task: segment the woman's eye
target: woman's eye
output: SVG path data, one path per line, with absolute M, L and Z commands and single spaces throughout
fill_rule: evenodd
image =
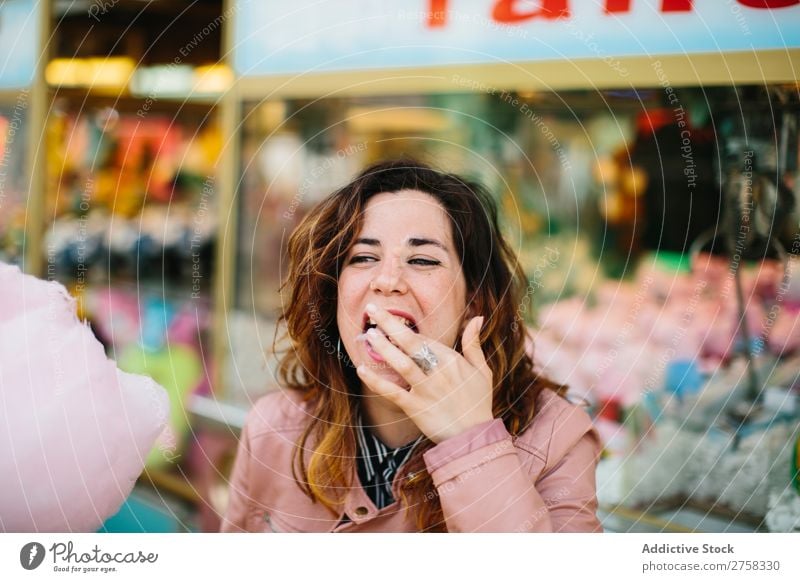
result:
M 358 264 L 378 262 L 379 258 L 369 255 L 356 255 L 349 260 L 348 264 Z M 409 260 L 408 263 L 413 265 L 424 266 L 433 266 L 440 265 L 441 261 L 433 259 L 420 258 L 418 257 Z
M 433 266 L 441 264 L 441 262 L 437 260 L 428 259 L 420 258 L 410 259 L 409 263 L 417 265 L 429 266 Z

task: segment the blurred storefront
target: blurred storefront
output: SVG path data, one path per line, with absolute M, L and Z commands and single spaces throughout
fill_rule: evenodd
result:
M 264 391 L 275 389 L 273 346 L 288 235 L 309 208 L 371 161 L 408 154 L 483 181 L 497 197 L 504 225 L 529 277 L 529 292 L 519 314 L 535 335 L 536 362 L 594 414 L 607 448 L 598 476 L 598 492 L 608 530 L 789 531 L 800 528 L 800 490 L 796 475 L 800 425 L 800 275 L 791 268 L 800 249 L 798 214 L 800 2 L 748 0 L 714 3 L 685 0 L 609 0 L 598 2 L 484 0 L 347 3 L 202 2 L 196 3 L 84 3 L 79 10 L 57 1 L 49 14 L 37 13 L 37 2 L 16 1 L 55 34 L 40 35 L 40 72 L 0 93 L 0 124 L 27 118 L 26 141 L 6 133 L 7 168 L 29 168 L 30 185 L 42 184 L 26 203 L 26 173 L 5 180 L 0 219 L 0 257 L 63 282 L 80 298 L 83 312 L 120 366 L 154 376 L 172 394 L 172 441 L 154 452 L 145 478 L 127 510 L 132 516 L 175 495 L 175 507 L 161 510 L 169 528 L 214 529 L 225 500 L 225 478 L 245 412 Z M 30 93 L 46 93 L 45 111 L 16 113 L 15 99 Z M 127 529 L 122 514 L 109 528 Z M 21 146 L 35 134 L 39 149 Z
M 599 495 L 609 529 L 782 529 L 799 516 L 791 469 L 798 436 L 797 276 L 789 283 L 788 258 L 800 250 L 795 198 L 798 167 L 798 95 L 795 73 L 798 7 L 792 3 L 736 2 L 715 5 L 687 2 L 436 2 L 399 7 L 376 4 L 345 7 L 302 2 L 289 9 L 269 5 L 249 6 L 238 21 L 233 65 L 237 72 L 242 144 L 236 281 L 231 319 L 235 382 L 227 382 L 231 398 L 248 401 L 262 388 L 260 370 L 246 377 L 247 345 L 268 351 L 281 298 L 278 289 L 286 237 L 306 210 L 367 163 L 392 155 L 412 155 L 483 181 L 497 196 L 507 230 L 529 276 L 529 302 L 519 310 L 536 335 L 536 359 L 546 373 L 570 386 L 572 397 L 589 405 L 607 444 L 599 475 Z M 302 28 L 308 34 L 299 40 L 289 32 Z
M 222 149 L 218 99 L 231 86 L 232 74 L 221 57 L 222 2 L 54 2 L 11 0 L 0 7 L 0 45 L 8 57 L 2 73 L 0 120 L 5 134 L 3 195 L 0 199 L 0 258 L 43 278 L 63 283 L 77 300 L 78 312 L 123 371 L 150 375 L 168 391 L 171 407 L 168 427 L 147 459 L 147 469 L 130 499 L 104 529 L 108 531 L 180 531 L 204 529 L 210 491 L 206 476 L 211 468 L 202 455 L 215 445 L 200 446 L 205 437 L 188 411 L 192 396 L 212 393 L 214 366 L 211 329 L 219 189 L 218 166 Z

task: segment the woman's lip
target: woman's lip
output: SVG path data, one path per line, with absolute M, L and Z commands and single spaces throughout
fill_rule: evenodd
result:
M 385 359 L 376 352 L 374 350 L 368 340 L 365 342 L 367 354 L 375 361 L 379 363 L 385 362 Z
M 416 319 L 410 314 L 404 311 L 395 309 L 387 309 L 388 312 L 392 314 L 403 318 L 411 322 L 415 327 L 417 324 Z
M 357 341 L 361 341 L 363 342 L 368 355 L 375 361 L 380 363 L 386 360 L 376 352 L 371 345 L 366 334 L 359 334 L 357 337 Z

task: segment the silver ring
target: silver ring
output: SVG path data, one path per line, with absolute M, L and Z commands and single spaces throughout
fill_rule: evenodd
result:
M 427 374 L 440 363 L 436 355 L 430 348 L 426 342 L 423 342 L 421 349 L 409 357 L 421 368 L 423 372 Z

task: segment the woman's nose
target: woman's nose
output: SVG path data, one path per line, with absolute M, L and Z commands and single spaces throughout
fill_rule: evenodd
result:
M 403 271 L 400 259 L 388 258 L 382 262 L 374 277 L 370 283 L 370 288 L 375 291 L 382 294 L 403 293 L 407 292 L 407 286 L 403 275 Z

